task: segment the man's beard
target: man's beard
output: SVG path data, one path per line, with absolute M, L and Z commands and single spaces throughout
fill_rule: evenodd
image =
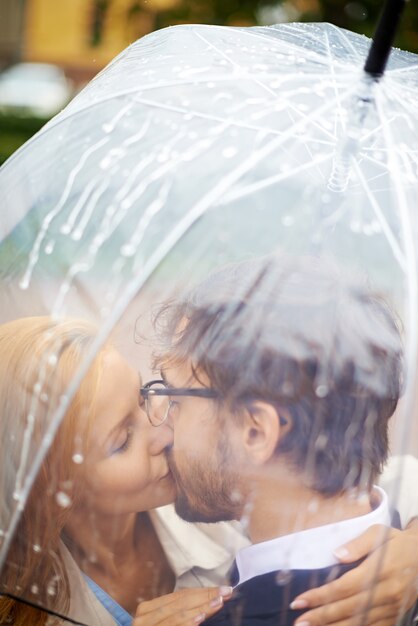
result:
M 207 523 L 239 519 L 242 507 L 237 487 L 238 482 L 230 467 L 234 461 L 225 437 L 218 442 L 215 458 L 211 457 L 211 463 L 210 467 L 196 458 L 184 458 L 184 464 L 187 468 L 186 471 L 180 471 L 174 457 L 172 448 L 167 450 L 167 458 L 169 467 L 176 483 L 177 493 L 175 501 L 175 509 L 178 515 L 183 519 L 190 522 L 203 522 Z

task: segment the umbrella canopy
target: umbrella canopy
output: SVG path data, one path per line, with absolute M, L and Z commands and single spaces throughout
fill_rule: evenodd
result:
M 0 169 L 0 249 L 2 322 L 30 315 L 51 315 L 56 319 L 76 316 L 90 320 L 98 329 L 77 370 L 65 381 L 65 391 L 41 398 L 49 367 L 54 367 L 60 347 L 52 343 L 30 391 L 36 399 L 16 433 L 4 432 L 10 440 L 2 488 L 5 495 L 0 508 L 0 568 L 13 564 L 8 553 L 31 488 L 73 396 L 110 331 L 119 324 L 122 348 L 133 362 L 145 367 L 144 349 L 131 340 L 135 319 L 153 305 L 178 294 L 223 264 L 283 251 L 294 259 L 308 254 L 330 259 L 341 268 L 359 271 L 382 293 L 403 321 L 409 382 L 413 383 L 416 343 L 416 306 L 415 215 L 418 198 L 418 58 L 414 55 L 394 49 L 384 76 L 378 83 L 361 70 L 371 43 L 367 38 L 326 24 L 287 24 L 265 28 L 233 28 L 197 25 L 177 26 L 150 34 L 126 49 L 62 111 Z M 7 592 L 54 608 L 54 593 L 40 597 L 36 579 L 24 586 Z M 407 387 L 399 448 L 411 426 L 411 394 Z M 60 506 L 68 509 L 65 486 L 53 485 Z M 48 417 L 41 425 L 35 419 L 42 403 L 49 402 Z

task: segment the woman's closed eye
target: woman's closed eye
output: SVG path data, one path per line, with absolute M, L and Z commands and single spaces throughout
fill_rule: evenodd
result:
M 131 444 L 134 431 L 134 430 L 133 426 L 129 426 L 126 430 L 124 440 L 122 444 L 112 450 L 112 454 L 120 454 L 128 450 Z

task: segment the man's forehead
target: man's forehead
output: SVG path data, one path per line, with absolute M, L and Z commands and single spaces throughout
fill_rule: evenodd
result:
M 209 379 L 203 372 L 194 369 L 191 359 L 183 362 L 172 362 L 164 364 L 161 368 L 161 378 L 170 386 L 178 388 L 182 387 L 203 386 L 209 386 Z

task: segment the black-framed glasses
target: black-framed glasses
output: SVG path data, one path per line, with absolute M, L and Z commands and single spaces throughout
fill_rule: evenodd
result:
M 212 389 L 206 388 L 177 388 L 169 387 L 162 379 L 149 381 L 139 390 L 145 402 L 145 409 L 150 423 L 154 426 L 159 426 L 167 419 L 173 404 L 172 398 L 182 396 L 198 397 L 214 399 L 219 398 L 219 393 Z

